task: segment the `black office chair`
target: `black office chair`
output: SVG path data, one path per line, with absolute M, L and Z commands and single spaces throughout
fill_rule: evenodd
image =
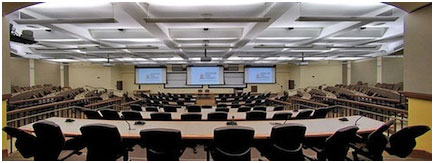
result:
M 72 139 L 66 141 L 62 132 L 59 126 L 51 121 L 44 120 L 36 122 L 33 126 L 35 135 L 36 135 L 34 160 L 37 161 L 51 161 L 64 160 L 68 158 L 74 154 L 81 154 L 79 151 L 85 147 L 83 142 L 80 137 Z M 68 156 L 62 158 L 58 158 L 62 150 L 69 150 L 73 151 L 66 155 Z
M 280 106 L 282 105 L 278 106 L 275 106 L 273 110 L 274 111 L 279 111 L 284 110 L 284 106 Z
M 213 107 L 210 105 L 203 105 L 202 107 L 201 105 L 202 109 L 211 109 Z
M 227 107 L 229 105 L 225 104 L 217 104 L 217 107 Z
M 141 107 L 141 105 L 137 104 L 130 104 L 130 109 L 134 111 L 143 111 Z
M 162 121 L 168 120 L 172 120 L 171 115 L 171 113 L 161 112 L 157 112 L 159 113 L 151 113 L 150 115 L 152 120 L 164 120 Z
M 119 132 L 116 126 L 111 125 L 107 124 L 100 124 L 91 124 L 83 126 L 80 129 L 84 141 L 85 141 L 87 148 L 87 161 L 115 161 L 119 158 L 123 156 L 125 162 L 128 160 L 128 151 L 124 144 Z
M 226 121 L 227 119 L 228 114 L 225 112 L 211 112 L 213 113 L 208 113 L 207 118 L 207 120 L 212 121 Z
M 227 127 L 222 127 L 214 129 L 214 139 L 213 146 L 210 147 L 212 157 L 214 161 L 251 161 L 250 154 L 251 148 L 253 141 L 253 137 L 255 132 L 253 128 L 249 127 L 239 126 L 225 126 Z
M 132 111 L 124 111 L 120 113 L 123 115 L 123 119 L 128 120 L 143 120 L 143 118 L 140 112 Z
M 20 129 L 11 127 L 4 127 L 3 130 L 4 131 L 9 135 L 16 138 L 15 145 L 16 148 L 24 158 L 29 158 L 34 156 L 35 155 L 36 147 L 36 137 Z
M 144 148 L 146 146 L 147 158 L 148 161 L 179 161 L 179 157 L 184 153 L 185 147 L 182 142 L 181 137 L 181 131 L 173 129 L 157 128 L 153 129 L 145 129 L 140 131 L 141 141 L 140 145 Z
M 103 119 L 101 115 L 98 111 L 86 109 L 87 110 L 82 110 L 82 112 L 86 115 L 87 119 Z
M 277 112 L 279 113 L 274 113 L 273 117 L 271 118 L 274 120 L 288 120 L 292 118 L 292 113 L 286 112 Z
M 273 161 L 301 161 L 305 160 L 304 158 L 302 146 L 303 146 L 302 142 L 304 141 L 304 135 L 307 127 L 301 124 L 291 123 L 286 123 L 288 124 L 278 125 L 273 127 L 270 135 L 270 139 L 266 141 L 262 144 L 258 145 L 257 148 L 268 160 Z
M 216 112 L 229 112 L 229 108 L 223 107 L 217 107 L 216 110 Z
M 158 112 L 159 111 L 157 106 L 146 106 L 145 109 L 146 112 Z
M 185 105 L 184 101 L 179 101 L 178 99 L 177 104 L 177 105 L 184 106 Z
M 112 120 L 121 120 L 121 118 L 119 114 L 115 110 L 107 109 L 102 109 L 101 111 L 100 109 L 100 113 L 102 114 L 103 119 Z
M 417 125 L 415 126 L 411 126 L 405 127 L 400 130 L 394 134 L 390 136 L 389 140 L 389 144 L 385 149 L 389 154 L 397 156 L 403 158 L 407 157 L 413 150 L 416 145 L 416 138 L 424 134 L 430 130 L 429 126 Z
M 232 103 L 231 108 L 238 108 L 242 106 L 239 104 L 233 104 Z
M 319 118 L 326 118 L 327 114 L 328 114 L 329 110 L 328 108 L 319 108 L 321 109 L 316 109 L 313 114 L 310 118 L 314 119 Z
M 181 120 L 186 121 L 198 121 L 202 120 L 202 114 L 198 113 L 186 113 L 181 115 Z
M 384 160 L 382 154 L 387 145 L 388 141 L 387 137 L 383 134 L 386 131 L 395 123 L 395 120 L 390 120 L 381 126 L 376 130 L 368 135 L 367 139 L 363 140 L 361 137 L 358 143 L 350 143 L 350 147 L 354 149 L 353 156 L 354 160 L 357 161 L 359 160 L 358 154 L 370 160 L 375 161 L 380 161 Z
M 238 112 L 244 112 L 251 111 L 251 107 L 247 106 L 242 106 L 244 107 L 239 107 L 238 110 Z
M 293 119 L 309 119 L 313 111 L 314 110 L 299 110 L 299 111 L 295 118 Z
M 265 120 L 266 118 L 267 112 L 259 110 L 252 110 L 254 111 L 250 111 L 246 112 L 246 120 Z
M 190 112 L 201 112 L 201 107 L 196 105 L 188 105 L 187 107 L 187 111 Z
M 253 107 L 253 110 L 266 111 L 266 107 L 264 106 L 257 106 Z
M 163 108 L 164 112 L 177 112 L 177 110 L 175 106 L 164 106 Z
M 356 132 L 357 132 L 359 128 L 355 126 L 349 126 L 338 130 L 331 136 L 327 138 L 323 147 L 312 147 L 311 149 L 315 151 L 317 154 L 317 159 L 321 161 L 344 161 L 346 160 L 349 147 L 349 143 L 354 140 L 356 136 Z

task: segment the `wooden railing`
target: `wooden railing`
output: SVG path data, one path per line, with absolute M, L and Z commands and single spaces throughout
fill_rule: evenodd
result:
M 290 96 L 289 101 L 292 105 L 291 110 L 297 110 L 307 108 L 314 108 L 327 107 L 330 105 L 314 101 L 304 99 L 296 97 L 291 97 Z
M 35 106 L 8 111 L 7 112 L 7 118 L 8 122 L 13 122 L 16 124 L 11 124 L 11 126 L 18 126 L 24 125 L 30 123 L 39 119 L 43 119 L 44 116 L 51 116 L 47 114 L 50 113 L 55 112 L 57 111 L 67 107 L 76 106 L 81 106 L 87 104 L 92 103 L 100 99 L 98 96 L 94 96 L 96 97 L 90 97 L 82 99 L 78 99 L 68 100 L 46 104 Z
M 13 110 L 28 107 L 38 105 L 55 102 L 63 100 L 65 98 L 62 96 L 54 96 L 52 97 L 46 97 L 31 99 L 21 100 L 10 102 L 9 102 L 8 106 L 8 110 Z
M 277 99 L 271 98 L 267 98 L 269 99 L 265 99 L 267 100 L 267 104 L 270 105 L 280 105 L 284 106 L 284 110 L 290 110 L 292 107 L 293 106 L 292 103 L 285 101 L 275 100 Z
M 101 108 L 109 106 L 112 106 L 112 109 L 118 110 L 121 108 L 117 108 L 121 105 L 122 101 L 122 97 L 113 97 L 115 98 L 111 98 L 106 100 L 99 101 L 95 103 L 90 104 L 83 106 L 86 108 L 92 109 Z
M 348 99 L 356 101 L 368 103 L 380 105 L 392 107 L 397 108 L 406 108 L 406 102 L 395 99 L 386 98 L 380 97 L 364 96 L 354 95 L 345 95 Z

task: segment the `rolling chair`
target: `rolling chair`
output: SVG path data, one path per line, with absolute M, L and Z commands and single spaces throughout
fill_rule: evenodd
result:
M 171 115 L 171 113 L 163 112 L 160 112 L 156 113 L 151 113 L 150 116 L 151 116 L 151 120 L 164 120 L 162 121 L 167 120 L 172 120 Z
M 201 112 L 201 107 L 196 105 L 188 105 L 187 107 L 187 111 L 190 112 Z
M 164 112 L 177 112 L 177 111 L 176 107 L 172 106 L 164 106 L 163 108 Z
M 140 135 L 141 141 L 140 145 L 144 148 L 146 147 L 147 157 L 147 161 L 179 161 L 179 157 L 184 153 L 185 147 L 182 142 L 181 137 L 181 131 L 173 129 L 157 128 L 152 129 L 145 129 L 140 131 Z
M 87 149 L 87 161 L 116 161 L 118 158 L 123 157 L 123 160 L 126 161 L 128 160 L 128 148 L 123 144 L 123 140 L 116 126 L 111 125 L 107 124 L 100 124 L 91 124 L 83 126 L 80 129 L 84 141 L 85 141 Z
M 100 110 L 100 112 L 102 115 L 103 119 L 112 120 L 121 120 L 121 118 L 119 114 L 115 110 L 107 109 L 102 109 L 104 110 Z
M 202 120 L 202 114 L 198 113 L 186 113 L 181 115 L 181 120 L 184 121 L 198 121 Z
M 251 110 L 251 107 L 245 106 L 241 107 L 239 107 L 237 111 L 240 112 L 246 112 Z
M 284 106 L 275 106 L 273 110 L 274 111 L 279 111 L 284 110 Z
M 327 114 L 328 114 L 329 110 L 328 108 L 319 108 L 321 109 L 316 109 L 313 114 L 310 118 L 314 119 L 319 118 L 326 118 Z
M 137 104 L 130 104 L 130 109 L 134 111 L 143 111 L 141 107 L 141 105 Z
M 299 110 L 299 112 L 294 119 L 309 119 L 313 111 L 314 110 Z
M 272 129 L 269 140 L 265 141 L 262 145 L 258 145 L 257 148 L 268 160 L 273 161 L 304 161 L 305 159 L 303 153 L 303 149 L 302 149 L 306 128 L 307 127 L 301 124 L 291 123 L 286 123 L 288 124 L 278 125 L 274 126 Z
M 212 121 L 226 121 L 227 119 L 228 114 L 225 112 L 211 112 L 213 113 L 208 113 L 207 118 L 207 120 Z
M 87 119 L 103 119 L 101 115 L 98 111 L 86 109 L 86 110 L 83 109 L 82 111 L 86 116 Z
M 250 111 L 246 112 L 246 120 L 265 120 L 266 118 L 267 112 L 258 110 L 252 110 L 254 111 Z
M 420 136 L 424 134 L 430 130 L 429 126 L 417 125 L 415 126 L 411 126 L 405 127 L 400 130 L 394 134 L 391 135 L 389 139 L 389 144 L 387 145 L 385 151 L 392 155 L 394 155 L 403 158 L 407 157 L 413 150 L 416 145 L 416 143 L 415 139 Z
M 124 111 L 120 113 L 123 115 L 123 119 L 128 120 L 143 120 L 143 118 L 140 112 L 132 111 Z
M 274 120 L 287 120 L 291 119 L 292 115 L 292 113 L 285 112 L 282 112 L 278 113 L 274 113 L 273 117 L 271 118 Z
M 159 111 L 157 106 L 146 106 L 145 108 L 146 112 L 158 112 Z
M 216 110 L 216 112 L 229 112 L 229 108 L 223 107 L 217 107 Z
M 222 127 L 214 129 L 214 139 L 213 146 L 210 147 L 213 160 L 218 161 L 251 161 L 250 154 L 251 148 L 253 141 L 253 137 L 255 132 L 253 128 L 240 126 L 225 126 L 227 127 Z
M 253 107 L 253 110 L 266 111 L 266 107 L 264 106 L 257 106 Z
M 34 156 L 35 155 L 36 145 L 36 137 L 33 135 L 21 130 L 21 129 L 10 127 L 4 127 L 3 130 L 4 131 L 9 135 L 16 138 L 15 145 L 16 148 L 19 152 L 24 158 L 29 158 Z

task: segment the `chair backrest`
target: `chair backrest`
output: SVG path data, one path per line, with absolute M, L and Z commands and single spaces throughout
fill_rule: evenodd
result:
M 130 109 L 134 111 L 143 111 L 141 107 L 141 105 L 137 104 L 130 104 Z
M 306 130 L 306 126 L 301 124 L 291 123 L 286 123 L 286 124 L 274 126 L 271 132 L 270 139 L 272 146 L 273 151 L 270 160 L 304 160 L 302 148 L 302 144 L 304 140 Z
M 212 113 L 208 113 L 207 118 L 207 120 L 216 121 L 223 121 L 227 120 L 227 118 L 228 114 L 225 112 L 210 112 Z
M 150 115 L 152 120 L 172 120 L 171 115 L 171 113 L 161 112 L 157 112 L 159 113 L 151 113 Z
M 15 145 L 15 146 L 20 153 L 24 158 L 29 158 L 34 156 L 36 148 L 36 138 L 35 136 L 28 133 L 17 128 L 9 127 L 4 127 L 3 130 L 4 131 L 9 135 L 16 138 Z
M 98 111 L 94 110 L 90 110 L 86 109 L 87 110 L 82 110 L 82 112 L 86 115 L 87 119 L 102 119 L 102 117 L 100 113 Z
M 246 112 L 251 110 L 251 107 L 247 106 L 242 106 L 244 107 L 239 107 L 238 110 L 238 112 Z
M 34 157 L 35 161 L 54 161 L 58 160 L 58 158 L 63 148 L 65 143 L 65 139 L 61 130 L 59 126 L 53 122 L 45 120 L 41 120 L 32 125 L 36 136 L 36 149 Z
M 178 161 L 182 151 L 181 133 L 179 130 L 162 128 L 154 128 L 152 129 L 145 129 L 140 131 L 141 143 L 139 144 L 143 147 L 146 147 L 147 155 L 147 161 Z
M 80 129 L 84 141 L 87 147 L 87 161 L 115 161 L 122 153 L 123 148 L 122 143 L 122 139 L 118 130 L 116 126 L 111 125 L 107 124 L 102 124 L 96 123 L 98 124 L 91 124 L 83 126 Z
M 329 110 L 328 108 L 319 108 L 321 109 L 316 109 L 311 117 L 311 118 L 315 119 L 316 118 L 326 118 L 327 114 L 328 114 Z
M 107 109 L 102 109 L 104 110 L 100 110 L 100 112 L 102 115 L 103 119 L 112 120 L 120 120 L 121 118 L 119 114 L 115 110 Z
M 227 107 L 229 105 L 225 104 L 217 104 L 217 107 Z
M 391 147 L 386 149 L 386 150 L 389 154 L 398 156 L 399 157 L 404 158 L 408 156 L 413 150 L 416 145 L 416 143 L 415 139 L 420 136 L 424 134 L 430 130 L 429 126 L 417 125 L 415 126 L 411 126 L 405 127 L 400 130 L 394 134 L 390 136 L 389 140 L 390 146 Z
M 266 107 L 264 106 L 256 106 L 252 108 L 254 109 L 252 110 L 255 110 L 266 111 Z
M 140 112 L 132 111 L 124 111 L 120 113 L 123 115 L 123 119 L 128 120 L 143 120 L 143 118 Z
M 300 110 L 296 116 L 295 119 L 306 119 L 310 118 L 311 113 L 312 115 L 313 110 Z
M 291 119 L 292 115 L 292 113 L 286 112 L 278 112 L 274 113 L 274 114 L 272 118 L 274 120 L 287 120 Z
M 158 112 L 159 111 L 157 106 L 146 106 L 145 109 L 147 112 Z
M 198 121 L 202 120 L 202 114 L 198 113 L 186 113 L 181 115 L 181 120 L 186 121 Z
M 229 108 L 223 107 L 217 107 L 216 110 L 216 112 L 229 112 Z
M 250 111 L 246 112 L 246 120 L 265 120 L 266 118 L 267 112 L 258 110 L 252 110 L 254 111 Z
M 385 149 L 388 142 L 388 140 L 386 136 L 383 133 L 391 127 L 395 122 L 395 120 L 390 120 L 381 126 L 376 130 L 368 135 L 366 146 L 368 149 L 369 153 L 375 157 L 376 158 L 381 158 L 384 150 Z
M 217 153 L 217 154 L 213 156 L 213 159 L 217 161 L 220 160 L 243 160 L 250 161 L 250 147 L 252 146 L 254 133 L 255 133 L 254 129 L 250 127 L 238 126 L 226 126 L 224 127 L 216 128 L 214 131 L 214 143 Z
M 349 146 L 350 141 L 354 140 L 354 139 L 359 128 L 356 126 L 349 126 L 338 130 L 331 136 L 326 139 L 326 144 L 324 150 L 326 159 L 332 161 L 344 161 L 348 152 Z
M 201 112 L 201 107 L 196 105 L 188 105 L 187 107 L 187 111 L 190 112 Z
M 273 110 L 274 111 L 280 111 L 284 109 L 284 106 L 278 105 L 280 106 L 275 106 Z
M 238 104 L 233 104 L 232 103 L 231 108 L 238 108 L 242 105 Z
M 202 108 L 205 109 L 211 109 L 213 107 L 210 105 L 203 105 Z
M 164 106 L 163 108 L 164 112 L 177 112 L 177 111 L 176 107 L 172 106 Z

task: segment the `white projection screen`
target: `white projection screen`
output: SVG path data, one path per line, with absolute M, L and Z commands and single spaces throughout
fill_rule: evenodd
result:
M 275 68 L 273 67 L 249 67 L 245 68 L 245 83 L 259 84 L 264 83 L 275 83 Z
M 223 72 L 224 74 L 224 69 L 222 66 L 208 67 L 198 67 L 195 66 L 191 67 L 187 67 L 187 85 L 219 85 L 224 84 L 224 77 Z
M 138 84 L 165 84 L 166 82 L 166 68 L 144 68 L 136 67 L 135 72 L 135 83 Z

